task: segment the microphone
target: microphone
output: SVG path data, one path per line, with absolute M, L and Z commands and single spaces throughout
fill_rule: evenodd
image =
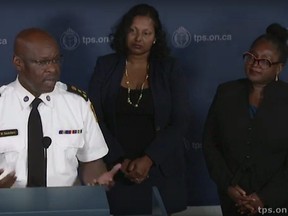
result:
M 51 144 L 52 142 L 51 138 L 47 136 L 46 136 L 42 138 L 42 143 L 44 150 L 44 173 L 45 187 L 47 187 L 47 150 Z
M 52 142 L 51 138 L 47 136 L 46 136 L 42 138 L 42 142 L 44 149 L 46 149 L 47 150 L 51 144 Z

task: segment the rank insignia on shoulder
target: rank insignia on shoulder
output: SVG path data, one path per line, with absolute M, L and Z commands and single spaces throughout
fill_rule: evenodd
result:
M 98 121 L 94 107 L 91 102 L 90 106 L 96 120 L 98 123 Z
M 18 130 L 16 129 L 10 129 L 6 130 L 0 130 L 0 137 L 15 136 L 19 135 L 18 134 Z
M 88 97 L 85 91 L 82 90 L 77 88 L 78 87 L 76 87 L 72 85 L 67 85 L 67 91 L 70 92 L 80 95 L 81 97 L 85 99 L 85 101 L 88 101 Z
M 81 134 L 82 133 L 82 129 L 78 130 L 59 130 L 59 134 Z

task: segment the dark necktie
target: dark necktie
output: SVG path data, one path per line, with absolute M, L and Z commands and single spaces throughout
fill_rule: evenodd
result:
M 43 143 L 42 145 L 43 133 L 41 119 L 40 115 L 37 108 L 38 106 L 42 101 L 41 99 L 37 98 L 35 98 L 32 103 L 32 108 L 29 116 L 28 123 L 28 176 L 27 187 L 41 187 L 46 186 L 46 176 L 44 154 Z

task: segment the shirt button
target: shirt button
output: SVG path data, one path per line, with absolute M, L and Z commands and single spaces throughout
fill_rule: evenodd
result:
M 250 155 L 246 155 L 245 157 L 246 159 L 250 159 L 251 158 Z
M 156 129 L 156 131 L 160 131 L 160 126 L 157 126 Z

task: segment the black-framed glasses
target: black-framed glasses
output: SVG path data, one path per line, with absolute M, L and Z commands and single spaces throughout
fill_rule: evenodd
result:
M 281 63 L 283 63 L 279 61 L 275 62 L 271 62 L 269 59 L 263 58 L 257 58 L 256 56 L 249 52 L 245 52 L 243 55 L 244 62 L 248 64 L 254 64 L 256 61 L 257 63 L 261 68 L 266 69 L 271 67 L 272 65 Z
M 59 56 L 52 59 L 48 59 L 40 60 L 31 59 L 29 60 L 30 62 L 39 66 L 42 67 L 53 64 L 61 65 L 61 64 L 63 60 L 63 55 L 59 55 Z

